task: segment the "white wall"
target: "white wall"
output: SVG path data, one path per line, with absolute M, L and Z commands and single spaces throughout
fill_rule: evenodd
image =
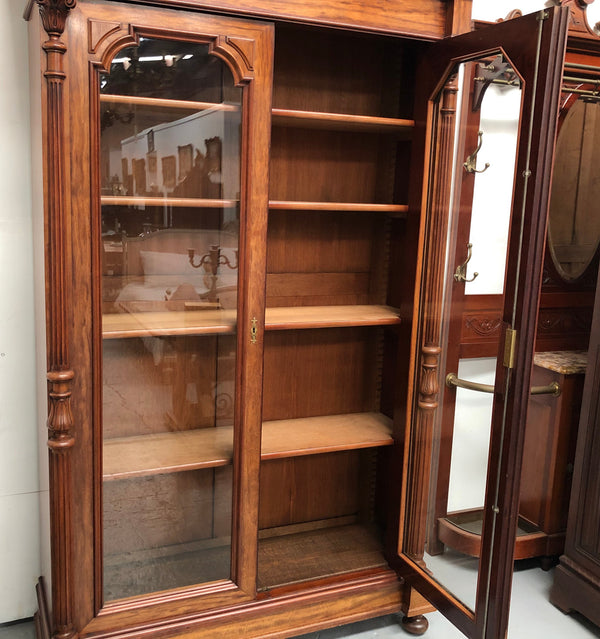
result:
M 34 587 L 40 572 L 38 453 L 36 425 L 35 346 L 32 248 L 31 186 L 27 28 L 22 16 L 25 3 L 17 0 L 0 0 L 0 76 L 2 83 L 0 94 L 0 285 L 0 623 L 32 616 L 36 608 Z
M 506 17 L 512 10 L 519 9 L 525 14 L 531 13 L 547 6 L 554 6 L 552 0 L 493 0 L 473 0 L 472 9 L 472 17 L 479 20 L 496 21 L 497 19 Z M 587 15 L 589 24 L 593 27 L 596 23 L 600 21 L 600 0 L 596 0 L 593 4 L 589 6 Z

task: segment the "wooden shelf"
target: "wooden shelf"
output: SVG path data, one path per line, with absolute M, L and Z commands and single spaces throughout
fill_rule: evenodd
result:
M 103 333 L 104 339 L 110 339 L 153 336 L 169 336 L 215 334 L 230 334 L 235 332 L 236 322 L 236 312 L 232 310 L 189 310 L 185 311 L 158 311 L 103 314 Z M 341 327 L 397 325 L 401 322 L 397 310 L 387 306 L 369 305 L 357 305 L 353 306 L 329 306 L 279 307 L 266 309 L 265 330 L 286 330 Z
M 408 205 L 396 204 L 361 203 L 345 202 L 302 201 L 270 200 L 269 205 L 270 210 L 291 210 L 314 211 L 363 212 L 397 214 L 405 215 L 408 211 Z
M 231 427 L 221 427 L 110 439 L 104 442 L 103 480 L 113 480 L 223 466 L 231 463 L 233 447 L 233 431 Z M 264 460 L 391 445 L 391 420 L 380 413 L 357 413 L 349 414 L 263 422 L 261 456 Z
M 207 428 L 195 430 L 152 434 L 105 440 L 103 448 L 103 480 L 113 480 L 154 475 L 159 474 L 224 466 L 231 463 L 233 441 L 231 428 Z
M 261 458 L 265 460 L 347 450 L 384 446 L 393 444 L 391 433 L 391 420 L 380 413 L 355 413 L 347 414 L 272 421 L 263 423 L 261 450 Z
M 236 310 L 203 310 L 199 311 L 189 310 L 187 311 L 162 311 L 119 313 L 108 313 L 103 315 L 102 328 L 103 338 L 108 339 L 155 336 L 199 335 L 218 334 L 230 334 L 235 332 L 236 320 Z
M 107 94 L 100 94 L 100 104 L 110 104 L 132 106 L 132 105 L 145 107 L 160 108 L 166 108 L 191 111 L 217 110 L 220 111 L 239 111 L 239 106 L 231 104 L 221 103 L 216 103 L 182 100 L 153 98 L 149 97 Z
M 272 108 L 272 121 L 274 125 L 296 127 L 363 132 L 385 133 L 406 138 L 410 137 L 415 125 L 414 120 L 358 115 L 285 109 Z
M 187 198 L 167 197 L 159 196 L 155 197 L 135 196 L 101 196 L 101 205 L 106 206 L 140 206 L 148 207 L 152 206 L 161 207 L 167 206 L 176 207 L 205 208 L 230 208 L 238 206 L 239 200 L 223 199 Z
M 450 513 L 445 517 L 438 518 L 438 533 L 440 541 L 447 546 L 470 556 L 479 557 L 481 549 L 481 536 L 483 524 L 483 509 L 474 509 Z M 518 522 L 515 541 L 514 559 L 518 560 L 538 556 L 556 554 L 560 553 L 561 542 L 564 542 L 564 534 L 548 535 L 520 516 Z
M 318 529 L 301 533 L 277 536 L 259 540 L 258 561 L 258 588 L 261 590 L 363 570 L 388 567 L 383 555 L 382 544 L 375 532 L 364 526 L 356 524 Z
M 389 325 L 400 324 L 400 318 L 397 310 L 387 306 L 369 305 L 357 305 L 353 306 L 317 306 L 295 307 L 278 307 L 266 309 L 266 315 L 265 330 L 279 330 L 313 328 Z

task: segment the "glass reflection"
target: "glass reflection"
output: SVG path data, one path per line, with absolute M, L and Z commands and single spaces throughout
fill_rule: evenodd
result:
M 234 427 L 239 226 L 241 95 L 226 64 L 209 54 L 207 45 L 141 37 L 139 45 L 120 52 L 100 80 L 100 152 L 103 345 L 103 387 L 102 418 L 103 438 L 104 596 L 109 600 L 229 578 L 231 554 L 232 467 Z
M 422 342 L 422 371 L 413 446 L 431 442 L 431 457 L 425 457 L 422 473 L 425 480 L 429 476 L 429 499 L 421 508 L 423 515 L 422 538 L 412 529 L 407 530 L 405 550 L 446 589 L 474 611 L 476 602 L 487 474 L 495 371 L 500 321 L 482 320 L 484 308 L 502 308 L 516 158 L 516 144 L 522 95 L 519 78 L 503 55 L 492 55 L 486 58 L 461 63 L 438 96 L 433 138 L 431 168 L 435 172 L 428 198 L 429 231 Z M 457 379 L 479 384 L 476 390 L 443 383 L 451 372 Z M 437 392 L 432 393 L 430 375 L 437 357 L 439 361 Z M 443 177 L 445 167 L 452 167 L 451 178 Z

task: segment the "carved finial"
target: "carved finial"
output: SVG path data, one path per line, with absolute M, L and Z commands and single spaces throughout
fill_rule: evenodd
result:
M 520 17 L 524 16 L 523 15 L 522 11 L 519 9 L 514 9 L 509 12 L 506 17 L 502 19 L 502 18 L 498 19 L 497 22 L 503 22 L 511 20 Z
M 593 0 L 553 0 L 556 5 L 561 6 L 567 6 L 570 8 L 571 16 L 569 31 L 573 33 L 589 35 L 597 35 L 587 22 L 586 8 L 595 1 Z
M 36 0 L 39 6 L 40 14 L 43 26 L 45 30 L 48 34 L 55 34 L 59 35 L 63 33 L 69 11 L 76 6 L 77 0 Z

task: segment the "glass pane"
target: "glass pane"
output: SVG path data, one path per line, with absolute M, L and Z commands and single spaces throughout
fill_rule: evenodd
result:
M 103 344 L 103 386 L 102 419 L 103 434 L 104 596 L 109 600 L 230 578 L 231 551 L 232 468 L 234 429 L 239 226 L 241 90 L 235 87 L 228 67 L 219 59 L 208 54 L 208 45 L 142 38 L 139 45 L 120 51 L 100 83 L 101 225 Z
M 417 455 L 421 475 L 430 485 L 428 503 L 416 504 L 422 486 L 414 488 L 412 508 L 422 513 L 421 524 L 407 523 L 404 551 L 469 608 L 475 610 L 478 582 L 484 504 L 486 493 L 496 359 L 500 320 L 497 326 L 478 326 L 477 331 L 486 336 L 488 357 L 468 358 L 459 349 L 467 296 L 493 296 L 498 309 L 502 309 L 516 159 L 516 143 L 522 99 L 520 79 L 502 54 L 461 63 L 451 75 L 437 98 L 431 164 L 435 177 L 431 184 L 428 203 L 429 231 L 422 337 L 422 367 L 419 404 L 412 438 L 414 446 L 431 446 L 430 452 Z M 431 369 L 436 373 L 440 388 L 432 392 Z M 434 359 L 439 360 L 439 370 L 434 368 Z

